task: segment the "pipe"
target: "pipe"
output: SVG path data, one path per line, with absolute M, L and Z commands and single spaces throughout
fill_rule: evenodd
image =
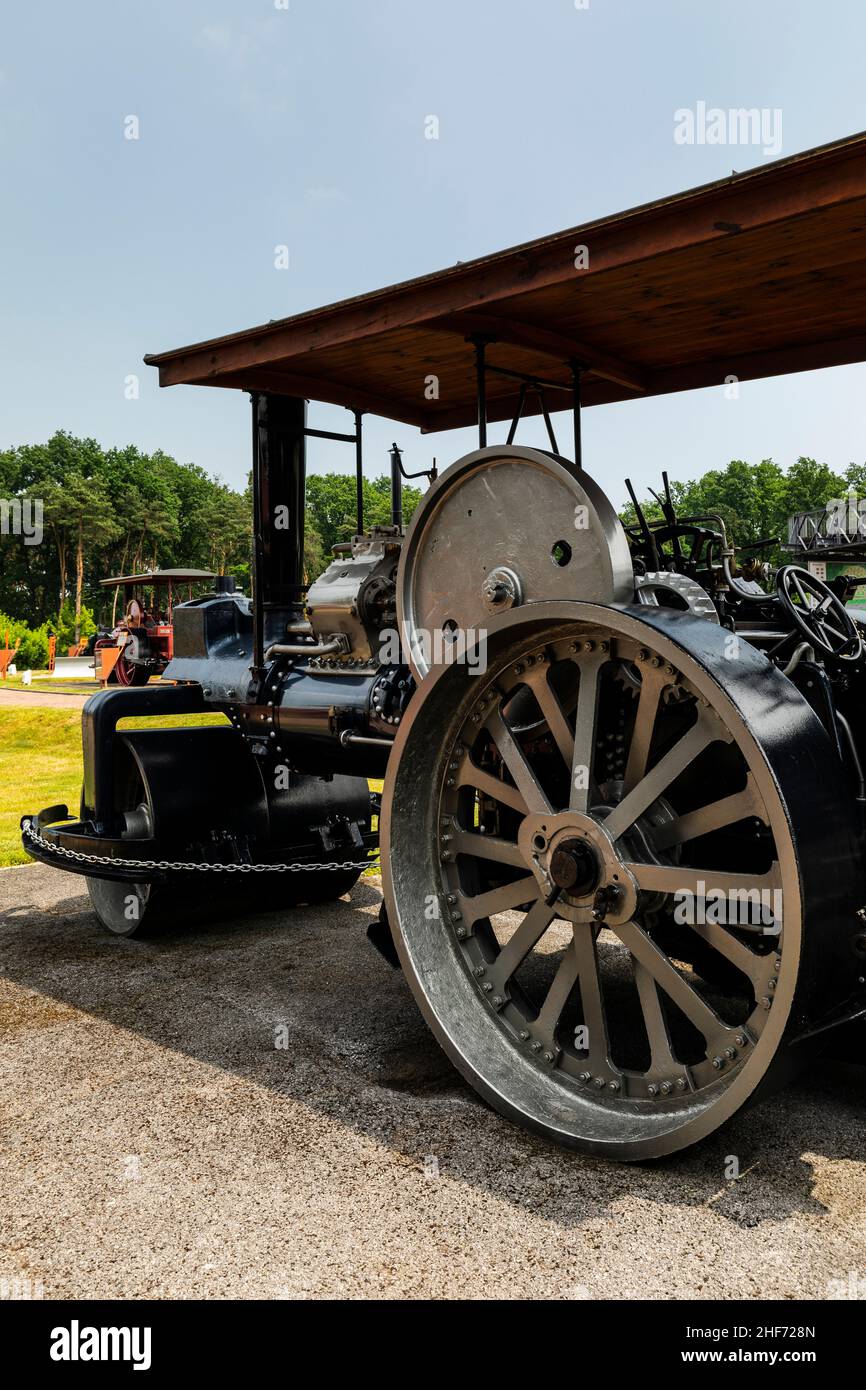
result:
M 807 642 L 803 641 L 796 647 L 787 664 L 782 670 L 782 674 L 790 676 L 803 659 L 806 658 L 814 663 L 815 659 L 815 653 L 813 647 Z
M 371 737 L 355 734 L 348 730 L 344 730 L 340 736 L 340 742 L 343 746 L 354 745 L 366 745 L 390 748 L 394 745 L 389 739 Z
M 322 644 L 272 644 L 263 655 L 266 663 L 275 655 L 303 656 L 312 655 L 324 655 L 348 650 L 343 639 L 335 637 Z
M 744 591 L 738 587 L 738 582 L 732 574 L 730 564 L 732 552 L 724 551 L 722 555 L 722 566 L 725 579 L 731 591 L 737 598 L 749 601 L 764 603 L 770 602 L 774 595 L 764 593 L 754 594 Z

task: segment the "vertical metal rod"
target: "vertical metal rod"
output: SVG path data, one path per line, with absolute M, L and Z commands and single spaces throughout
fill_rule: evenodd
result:
M 357 534 L 361 536 L 364 532 L 363 476 L 362 411 L 354 411 L 356 446 L 356 518 Z
M 582 469 L 581 407 L 581 392 L 583 369 L 577 362 L 570 362 L 573 384 L 573 411 L 574 433 L 574 461 L 577 468 Z
M 558 454 L 558 445 L 542 388 L 536 386 L 536 392 L 546 426 L 549 439 L 553 452 Z
M 526 399 L 527 387 L 525 382 L 521 384 L 518 402 L 515 413 L 509 431 L 506 443 L 511 445 L 515 436 L 518 424 L 521 418 Z
M 486 340 L 480 337 L 472 338 L 475 347 L 476 359 L 477 402 L 479 440 L 479 447 L 484 448 L 487 444 L 486 395 Z
M 398 448 L 397 444 L 393 443 L 390 451 L 391 465 L 391 503 L 392 525 L 402 532 L 403 526 L 402 499 L 402 484 L 400 459 L 402 451 Z
M 253 606 L 253 647 L 252 670 L 257 680 L 261 677 L 263 666 L 264 638 L 264 609 L 262 597 L 263 580 L 262 532 L 261 483 L 261 463 L 258 430 L 258 393 L 254 392 L 250 396 L 252 409 L 252 456 L 253 536 L 252 594 Z

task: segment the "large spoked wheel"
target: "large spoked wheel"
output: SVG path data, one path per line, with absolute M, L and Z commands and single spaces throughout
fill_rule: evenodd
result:
M 709 1134 L 780 1074 L 813 1026 L 857 990 L 858 968 L 850 943 L 854 932 L 853 832 L 843 798 L 833 789 L 832 746 L 817 718 L 790 682 L 746 643 L 730 645 L 731 634 L 690 615 L 560 602 L 528 606 L 499 621 L 489 634 L 486 674 L 473 674 L 470 665 L 440 668 L 421 688 L 392 754 L 383 807 L 384 878 L 390 921 L 407 979 L 438 1040 L 475 1088 L 503 1113 L 565 1144 L 623 1159 L 651 1158 L 681 1149 Z
M 147 668 L 140 663 L 136 663 L 127 658 L 125 650 L 121 650 L 114 667 L 114 673 L 117 684 L 126 687 L 135 687 L 142 686 L 148 683 L 150 674 Z

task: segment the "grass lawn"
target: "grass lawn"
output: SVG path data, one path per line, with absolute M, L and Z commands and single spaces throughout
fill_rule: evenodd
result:
M 36 812 L 51 805 L 64 803 L 77 815 L 82 781 L 82 763 L 80 729 L 81 711 L 45 708 L 4 709 L 0 713 L 0 867 L 32 862 L 21 847 L 19 822 L 22 815 Z M 154 719 L 131 718 L 120 721 L 119 728 L 192 726 L 228 722 L 221 713 L 199 715 L 173 716 Z M 381 791 L 382 782 L 370 781 L 371 790 Z

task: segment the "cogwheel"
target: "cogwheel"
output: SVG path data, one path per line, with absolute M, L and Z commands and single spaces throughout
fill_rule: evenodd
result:
M 628 694 L 635 698 L 639 695 L 641 687 L 641 679 L 638 671 L 632 662 L 624 661 L 618 661 L 615 676 L 616 681 L 625 689 Z

